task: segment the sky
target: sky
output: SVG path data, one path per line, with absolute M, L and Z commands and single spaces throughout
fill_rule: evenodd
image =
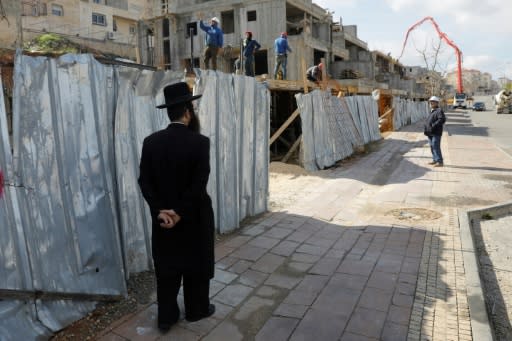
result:
M 459 48 L 463 54 L 463 68 L 474 69 L 491 73 L 494 79 L 505 76 L 512 79 L 512 21 L 510 17 L 512 13 L 512 1 L 507 0 L 340 0 L 313 0 L 313 2 L 333 12 L 333 18 L 335 22 L 342 20 L 343 25 L 357 25 L 359 39 L 367 42 L 370 50 L 379 50 L 396 58 L 400 56 L 406 33 L 409 28 L 427 16 L 433 17 L 441 29 Z M 433 50 L 433 44 L 438 44 L 439 38 L 433 26 L 428 20 L 412 31 L 400 62 L 409 66 L 426 66 L 422 56 L 418 50 L 423 50 L 430 54 Z M 454 49 L 443 43 L 439 60 L 439 72 L 452 72 L 457 64 Z M 428 62 L 432 64 L 433 58 L 428 58 Z

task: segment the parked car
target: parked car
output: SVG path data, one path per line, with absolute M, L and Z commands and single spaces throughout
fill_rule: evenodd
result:
M 481 102 L 475 102 L 472 107 L 472 110 L 475 111 L 486 111 L 485 103 Z

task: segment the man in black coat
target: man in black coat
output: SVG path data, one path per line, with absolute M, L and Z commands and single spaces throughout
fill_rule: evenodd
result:
M 195 321 L 213 315 L 215 307 L 209 300 L 209 285 L 214 273 L 214 218 L 211 200 L 206 189 L 210 170 L 209 159 L 210 148 L 209 139 L 199 133 L 199 122 L 191 102 L 202 95 L 192 96 L 187 84 L 181 82 L 164 87 L 165 103 L 157 108 L 166 108 L 171 122 L 168 127 L 145 138 L 142 149 L 139 183 L 142 193 L 150 208 L 152 219 L 152 250 L 157 282 L 158 326 L 160 330 L 166 331 L 179 320 L 180 313 L 176 298 L 183 278 L 185 317 L 188 321 Z
M 441 139 L 443 131 L 443 126 L 446 121 L 446 117 L 443 111 L 439 106 L 440 99 L 436 96 L 432 96 L 429 100 L 431 108 L 431 111 L 426 120 L 424 130 L 424 134 L 428 137 L 433 159 L 429 164 L 435 167 L 442 167 L 444 163 L 443 162 L 443 158 L 441 150 Z

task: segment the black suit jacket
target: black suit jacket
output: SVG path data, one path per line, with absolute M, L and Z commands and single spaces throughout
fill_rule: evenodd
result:
M 152 218 L 152 251 L 157 275 L 172 271 L 182 271 L 212 278 L 214 269 L 214 219 L 211 201 L 206 189 L 210 170 L 209 159 L 210 145 L 207 137 L 191 131 L 184 124 L 172 123 L 165 129 L 157 132 L 145 138 L 143 145 L 140 166 L 139 186 L 145 199 L 150 207 Z M 181 217 L 180 222 L 170 229 L 160 228 L 157 216 L 160 209 L 174 209 Z

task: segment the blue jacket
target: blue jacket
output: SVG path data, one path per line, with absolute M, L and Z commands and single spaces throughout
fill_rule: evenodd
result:
M 288 52 L 286 51 L 292 52 L 291 48 L 289 47 L 287 39 L 282 37 L 280 37 L 276 39 L 274 45 L 275 53 L 278 54 L 285 54 Z
M 441 108 L 437 108 L 432 110 L 426 120 L 424 130 L 424 134 L 427 136 L 441 136 L 443 132 L 443 126 L 446 121 L 446 116 Z
M 243 55 L 246 57 L 251 56 L 253 53 L 261 48 L 261 45 L 255 40 L 249 40 L 245 39 L 244 42 L 244 46 Z
M 213 26 L 205 25 L 201 20 L 200 23 L 200 28 L 204 31 L 206 32 L 205 42 L 207 46 L 222 47 L 223 45 L 223 31 L 216 25 L 211 25 Z

